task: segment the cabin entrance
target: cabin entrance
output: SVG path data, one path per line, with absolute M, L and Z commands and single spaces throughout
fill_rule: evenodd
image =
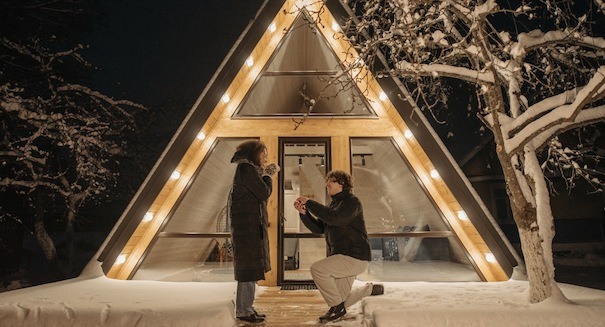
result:
M 326 257 L 326 251 L 323 235 L 312 234 L 300 220 L 298 212 L 294 209 L 293 204 L 297 197 L 302 195 L 316 200 L 322 203 L 326 203 L 327 197 L 324 180 L 330 166 L 329 150 L 330 146 L 329 139 L 315 138 L 284 138 L 279 140 L 280 166 L 282 167 L 279 178 L 279 196 L 278 261 L 278 284 L 303 284 L 312 283 L 312 277 L 309 269 L 312 263 Z

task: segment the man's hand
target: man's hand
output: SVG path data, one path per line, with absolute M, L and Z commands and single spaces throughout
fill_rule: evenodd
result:
M 306 203 L 308 200 L 308 198 L 303 196 L 299 197 L 298 197 L 294 203 L 294 208 L 302 214 L 306 214 Z

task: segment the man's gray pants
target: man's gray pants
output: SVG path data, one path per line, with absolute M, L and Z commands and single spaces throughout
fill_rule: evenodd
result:
M 369 263 L 346 255 L 336 254 L 313 263 L 310 269 L 313 279 L 320 292 L 328 305 L 332 307 L 344 302 L 346 307 L 348 307 L 362 299 L 362 298 L 371 294 L 373 284 L 369 283 L 362 287 L 352 290 L 352 286 L 356 276 L 364 272 L 367 268 Z

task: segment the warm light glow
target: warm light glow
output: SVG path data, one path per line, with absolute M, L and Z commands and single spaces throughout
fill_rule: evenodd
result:
M 411 139 L 413 137 L 413 133 L 408 129 L 406 129 L 404 133 L 404 137 L 407 139 Z
M 296 3 L 297 6 L 301 8 L 305 7 L 306 5 L 307 7 L 307 2 L 309 1 L 305 0 L 297 0 Z
M 389 97 L 387 97 L 386 93 L 385 93 L 381 91 L 379 95 L 379 99 L 382 101 L 384 101 Z
M 175 180 L 180 178 L 181 175 L 179 171 L 176 170 L 171 174 L 170 178 Z
M 252 57 L 249 57 L 246 61 L 247 66 L 250 67 L 254 64 L 254 61 Z
M 434 169 L 430 171 L 430 176 L 434 179 L 436 179 L 440 177 L 439 172 L 436 170 Z
M 230 98 L 228 94 L 226 93 L 225 93 L 222 98 L 222 100 L 224 103 L 228 103 L 230 100 Z
M 153 214 L 152 212 L 148 212 L 144 215 L 143 220 L 143 221 L 147 222 L 152 220 L 153 218 Z
M 204 140 L 206 136 L 204 132 L 199 132 L 197 135 L 197 139 L 200 140 Z
M 120 254 L 117 258 L 115 262 L 115 264 L 119 265 L 125 263 L 126 259 L 126 255 L 124 254 Z
M 333 22 L 332 25 L 332 27 L 333 31 L 337 32 L 338 31 L 340 27 L 338 23 L 337 22 Z
M 486 260 L 490 263 L 495 263 L 497 262 L 495 256 L 491 253 L 486 253 L 485 256 Z
M 469 219 L 465 211 L 461 210 L 460 209 L 457 213 L 457 217 L 462 220 L 467 220 Z
M 269 31 L 273 33 L 274 32 L 276 31 L 276 25 L 274 22 L 270 24 L 268 30 L 269 28 Z

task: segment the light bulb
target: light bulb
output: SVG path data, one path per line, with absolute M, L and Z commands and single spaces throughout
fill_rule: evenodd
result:
M 121 264 L 125 263 L 126 259 L 126 255 L 124 254 L 120 254 L 117 258 L 115 262 L 115 264 Z
M 334 32 L 337 32 L 339 29 L 339 25 L 338 23 L 334 21 L 333 23 L 332 21 L 332 28 Z
M 179 179 L 181 175 L 179 171 L 175 170 L 176 171 L 173 171 L 170 177 L 170 178 L 174 180 Z
M 144 214 L 143 221 L 147 222 L 152 220 L 153 218 L 153 214 L 152 212 L 148 212 Z
M 462 220 L 467 220 L 469 219 L 465 211 L 461 210 L 460 209 L 457 213 L 457 217 Z
M 491 263 L 496 263 L 497 261 L 493 253 L 486 253 L 485 255 L 486 261 L 490 262 Z

